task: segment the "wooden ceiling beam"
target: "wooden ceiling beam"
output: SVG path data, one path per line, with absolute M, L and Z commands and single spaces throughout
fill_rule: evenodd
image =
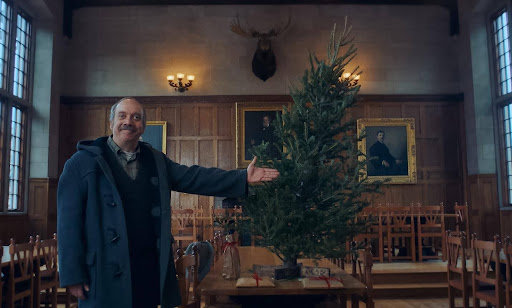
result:
M 343 5 L 349 5 L 353 4 L 362 5 L 433 5 L 445 7 L 449 10 L 450 16 L 450 35 L 457 35 L 459 32 L 459 26 L 457 0 L 258 0 L 165 0 L 68 0 L 64 2 L 64 14 L 63 33 L 70 38 L 72 37 L 72 18 L 73 10 L 85 7 L 125 6 L 132 5 L 289 5 L 293 4 L 316 5 L 336 4 Z
M 99 6 L 113 6 L 136 5 L 279 5 L 302 4 L 313 4 L 317 5 L 328 4 L 348 4 L 371 5 L 433 5 L 448 6 L 457 1 L 453 0 L 79 0 L 74 2 L 80 7 Z

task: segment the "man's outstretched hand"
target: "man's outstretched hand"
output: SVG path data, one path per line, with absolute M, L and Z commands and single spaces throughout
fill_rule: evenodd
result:
M 247 182 L 250 183 L 256 183 L 266 181 L 271 181 L 275 179 L 279 176 L 279 171 L 275 169 L 255 167 L 255 164 L 257 160 L 257 157 L 254 157 L 254 158 L 247 168 Z

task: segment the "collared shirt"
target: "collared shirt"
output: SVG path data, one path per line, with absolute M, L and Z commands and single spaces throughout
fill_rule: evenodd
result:
M 113 140 L 112 135 L 108 137 L 107 143 L 112 151 L 115 153 L 118 160 L 121 165 L 131 179 L 136 179 L 139 167 L 139 163 L 138 159 L 140 152 L 139 146 L 137 146 L 136 151 L 132 153 L 126 152 L 121 149 Z

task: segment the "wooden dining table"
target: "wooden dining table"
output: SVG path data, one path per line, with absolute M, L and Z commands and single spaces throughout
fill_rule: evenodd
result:
M 340 307 L 346 307 L 346 297 L 352 294 L 360 294 L 365 291 L 366 286 L 356 279 L 328 260 L 324 259 L 318 260 L 318 265 L 314 265 L 313 260 L 307 259 L 299 259 L 297 263 L 301 263 L 305 266 L 311 266 L 328 267 L 333 275 L 342 281 L 343 285 L 343 289 L 324 288 L 326 289 L 304 289 L 300 279 L 284 280 L 274 280 L 275 288 L 252 287 L 246 288 L 242 288 L 236 287 L 236 280 L 227 280 L 222 277 L 223 259 L 222 256 L 214 265 L 211 270 L 201 282 L 198 287 L 205 302 L 207 307 L 216 303 L 217 297 L 222 296 L 235 296 L 239 297 L 250 296 L 275 296 L 284 295 L 286 296 L 329 295 L 339 296 L 340 300 Z M 248 270 L 252 269 L 254 264 L 267 265 L 281 265 L 282 261 L 274 254 L 264 247 L 246 246 L 238 247 L 240 255 L 242 277 L 252 277 L 252 273 Z

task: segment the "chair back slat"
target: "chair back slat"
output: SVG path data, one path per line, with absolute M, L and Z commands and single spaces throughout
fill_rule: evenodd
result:
M 446 231 L 446 242 L 447 268 L 448 288 L 448 292 L 450 307 L 454 307 L 455 303 L 455 289 L 462 293 L 463 307 L 465 308 L 469 308 L 470 288 L 469 277 L 466 265 L 466 259 L 467 251 L 465 233 L 463 232 L 458 235 L 460 236 L 451 236 L 450 231 Z
M 382 209 L 387 218 L 386 224 L 387 230 L 387 239 L 388 261 L 390 262 L 394 259 L 412 259 L 415 263 L 416 258 L 414 218 L 414 210 L 412 206 L 388 206 Z M 407 250 L 407 255 L 403 256 L 395 255 L 395 248 L 403 248 Z M 410 242 L 409 247 L 405 242 Z
M 32 305 L 33 297 L 33 293 L 34 273 L 33 269 L 34 265 L 33 261 L 34 251 L 34 244 L 33 239 L 31 236 L 28 243 L 16 244 L 15 239 L 10 240 L 9 250 L 10 258 L 9 275 L 7 279 L 7 307 L 14 307 L 14 303 L 19 300 L 28 298 L 28 300 Z
M 30 242 L 21 244 L 15 244 L 14 239 L 11 239 L 11 244 L 9 250 L 11 257 L 11 266 L 14 271 L 14 267 L 17 267 L 17 271 L 20 274 L 15 276 L 14 282 L 23 281 L 33 276 L 33 258 L 34 244 L 31 236 Z
M 505 260 L 506 267 L 506 271 L 505 294 L 506 306 L 507 308 L 511 308 L 512 306 L 512 251 L 512 244 L 511 239 L 512 238 L 508 237 L 505 239 L 505 243 L 503 249 Z
M 493 272 L 491 266 L 491 261 L 496 261 L 497 244 L 491 241 L 474 240 L 472 243 L 475 258 L 475 262 L 474 262 L 476 269 L 475 273 L 476 279 L 487 283 L 494 284 L 495 277 L 491 277 L 491 272 Z M 496 271 L 496 275 L 499 275 L 499 271 Z
M 441 227 L 444 221 L 444 209 L 443 205 L 437 205 L 433 206 L 422 206 L 417 209 L 418 216 L 421 220 L 420 225 L 424 228 L 437 228 Z
M 454 208 L 454 212 L 456 215 L 456 232 L 465 231 L 467 235 L 468 233 L 469 235 L 469 228 L 468 205 L 466 202 L 464 205 L 460 205 L 457 203 L 455 203 Z
M 446 244 L 447 252 L 447 262 L 448 270 L 454 272 L 461 274 L 464 272 L 467 273 L 466 264 L 466 242 L 464 233 L 459 236 L 451 236 L 450 231 L 447 231 L 447 235 L 446 239 L 447 245 Z
M 191 307 L 189 306 L 199 307 L 200 303 L 200 294 L 197 287 L 199 283 L 198 278 L 199 254 L 197 246 L 193 246 L 193 255 L 184 255 L 183 250 L 178 248 L 176 263 L 176 270 L 178 278 L 178 283 L 180 290 L 181 300 L 182 304 L 179 307 Z
M 375 252 L 374 259 L 383 262 L 384 258 L 383 259 L 384 233 L 384 223 L 386 214 L 380 207 L 374 206 L 367 206 L 357 215 L 355 221 L 358 222 L 364 223 L 365 227 L 364 232 L 355 236 L 353 240 L 357 242 L 366 242 L 366 244 L 372 246 Z M 350 262 L 350 259 L 347 259 L 347 262 Z M 347 248 L 349 244 L 347 241 Z
M 3 279 L 0 274 L 0 307 L 1 307 L 3 299 L 3 283 L 4 285 Z M 0 260 L 2 259 L 3 255 L 3 247 L 1 239 L 0 241 Z
M 352 276 L 354 277 L 367 286 L 365 290 L 362 294 L 354 294 L 351 299 L 353 303 L 357 303 L 359 300 L 364 302 L 368 308 L 372 308 L 375 306 L 374 301 L 374 294 L 372 274 L 373 260 L 371 250 L 371 246 L 367 245 L 364 249 L 354 250 L 357 245 L 356 241 L 351 243 L 352 249 Z
M 418 235 L 418 247 L 420 263 L 423 259 L 436 258 L 441 259 L 444 261 L 446 257 L 446 242 L 444 207 L 443 202 L 438 205 L 418 206 L 416 209 L 416 216 Z M 429 249 L 435 252 L 431 255 L 428 254 Z M 427 248 L 427 250 L 423 252 L 423 248 Z M 440 251 L 442 255 L 438 255 Z
M 36 259 L 36 263 L 35 272 L 45 277 L 52 276 L 57 274 L 57 242 L 56 235 L 54 235 L 54 238 L 41 241 L 37 235 L 35 245 Z
M 473 270 L 472 277 L 474 306 L 479 306 L 479 300 L 481 299 L 501 308 L 504 304 L 503 289 L 503 281 L 501 276 L 499 255 L 501 247 L 499 236 L 495 236 L 493 241 L 488 241 L 478 240 L 474 234 L 472 237 L 471 244 L 473 252 Z M 480 291 L 480 283 L 485 283 L 493 286 L 494 290 L 493 295 L 489 295 L 489 291 Z M 494 263 L 496 270 L 492 270 L 491 262 Z

